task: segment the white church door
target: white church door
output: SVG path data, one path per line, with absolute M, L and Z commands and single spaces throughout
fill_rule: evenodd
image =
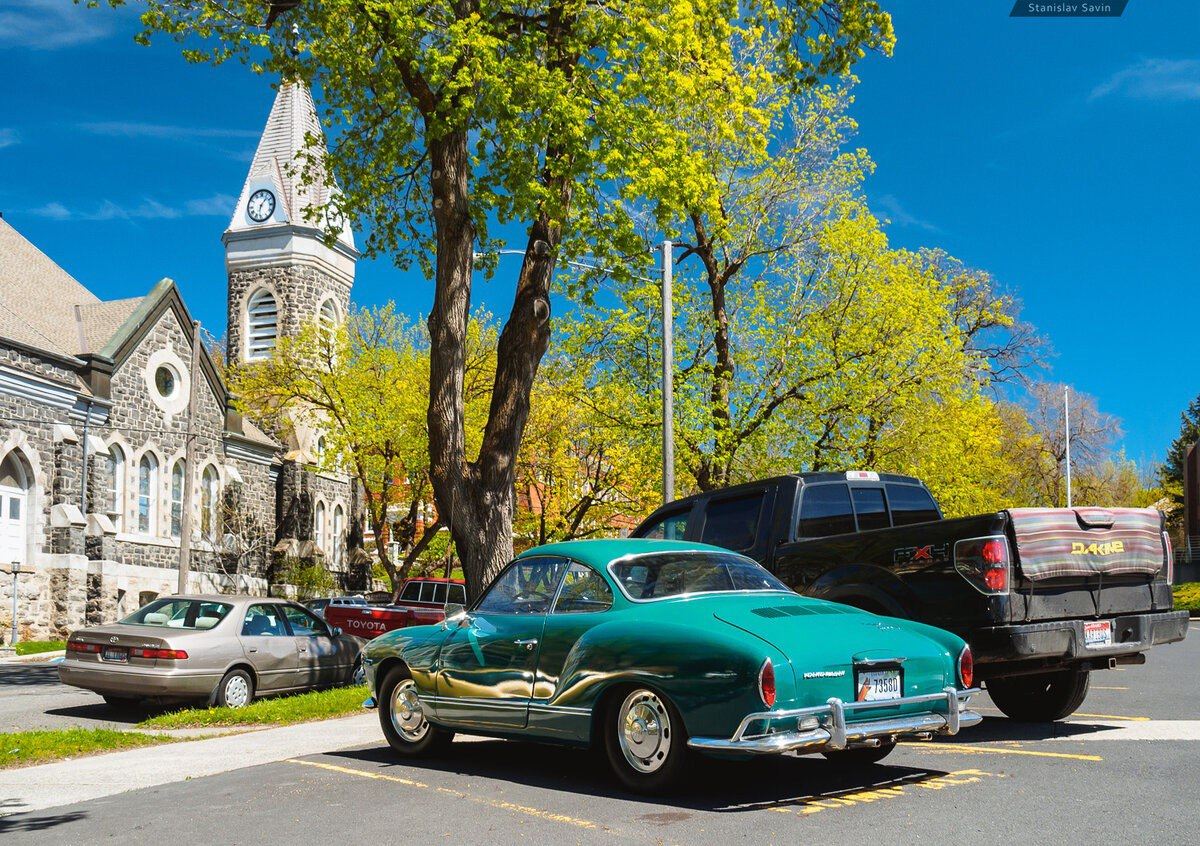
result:
M 27 475 L 16 456 L 10 453 L 0 465 L 0 567 L 17 561 L 26 565 L 28 513 L 29 496 Z

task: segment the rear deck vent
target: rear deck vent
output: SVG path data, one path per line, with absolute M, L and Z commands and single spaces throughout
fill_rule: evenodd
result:
M 753 613 L 766 618 L 777 618 L 789 616 L 804 616 L 822 612 L 820 612 L 804 606 L 794 606 L 766 607 L 754 609 Z

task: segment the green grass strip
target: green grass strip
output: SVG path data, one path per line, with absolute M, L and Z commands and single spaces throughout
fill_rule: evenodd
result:
M 1187 610 L 1191 612 L 1200 612 L 1200 582 L 1177 584 L 1173 587 L 1174 607 L 1178 610 Z
M 0 769 L 24 766 L 91 754 L 156 745 L 179 739 L 165 735 L 152 735 L 107 729 L 72 728 L 57 730 L 36 730 L 7 733 L 0 733 Z
M 17 656 L 30 655 L 45 652 L 58 651 L 65 650 L 66 646 L 65 641 L 30 641 L 26 642 L 18 642 L 15 647 Z
M 360 712 L 368 694 L 366 686 L 337 688 L 294 695 L 260 699 L 241 709 L 221 708 L 196 708 L 181 710 L 150 717 L 139 724 L 141 728 L 168 729 L 249 725 L 283 725 L 335 717 Z

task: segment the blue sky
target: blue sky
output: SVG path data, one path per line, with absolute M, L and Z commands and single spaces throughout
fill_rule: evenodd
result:
M 884 2 L 893 14 L 899 42 L 893 58 L 871 57 L 859 65 L 856 111 L 862 144 L 879 165 L 866 190 L 897 246 L 939 246 L 971 265 L 988 270 L 1025 302 L 1024 314 L 1054 345 L 1053 376 L 1099 398 L 1102 409 L 1124 420 L 1126 452 L 1135 459 L 1161 457 L 1178 430 L 1179 411 L 1200 391 L 1200 347 L 1190 329 L 1190 298 L 1197 293 L 1197 196 L 1200 191 L 1200 53 L 1194 45 L 1200 5 L 1186 0 L 1134 0 L 1120 19 L 1010 19 L 1011 0 Z M 176 279 L 196 317 L 220 336 L 225 322 L 223 254 L 220 241 L 273 98 L 269 80 L 237 65 L 220 68 L 187 65 L 168 41 L 143 49 L 131 41 L 138 28 L 134 13 L 80 9 L 66 0 L 3 0 L 0 20 L 0 212 L 23 234 L 104 299 L 142 295 L 163 275 Z M 385 260 L 360 262 L 354 296 L 360 304 L 394 300 L 413 313 L 428 309 L 432 286 L 413 274 L 400 274 Z M 503 280 L 480 286 L 479 300 L 504 314 Z

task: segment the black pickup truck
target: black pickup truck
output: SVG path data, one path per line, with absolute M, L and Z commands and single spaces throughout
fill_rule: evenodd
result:
M 883 614 L 917 620 L 955 632 L 970 642 L 977 672 L 998 708 L 1014 719 L 1045 722 L 1073 714 L 1087 694 L 1090 671 L 1143 662 L 1150 646 L 1183 640 L 1187 630 L 1187 612 L 1174 612 L 1171 590 L 1172 553 L 1160 513 L 1152 509 L 1019 509 L 946 520 L 923 482 L 910 477 L 865 471 L 790 474 L 690 497 L 663 505 L 632 532 L 633 537 L 680 539 L 714 544 L 751 556 L 798 592 Z

